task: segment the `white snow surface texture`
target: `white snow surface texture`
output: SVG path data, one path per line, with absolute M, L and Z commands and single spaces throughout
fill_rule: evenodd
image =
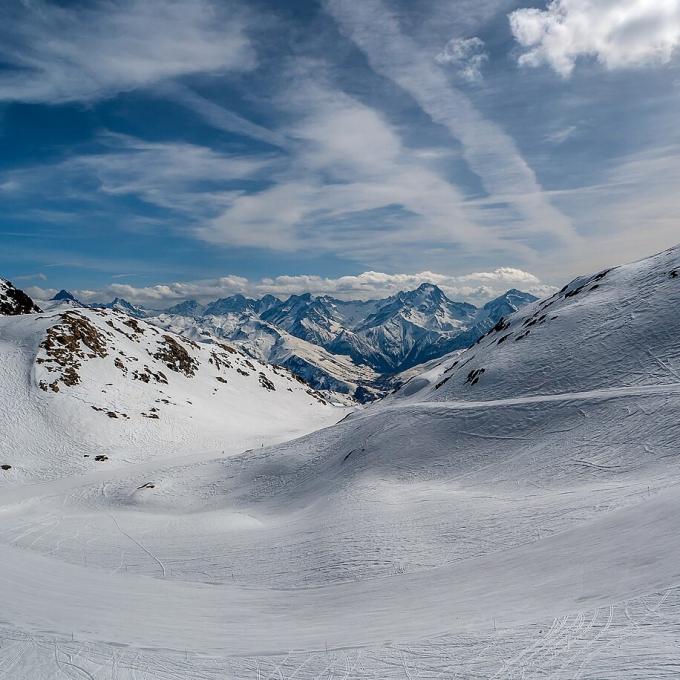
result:
M 301 438 L 266 446 L 338 421 L 349 411 L 331 407 L 264 365 L 249 371 L 233 356 L 222 383 L 206 349 L 175 338 L 202 361 L 193 378 L 167 368 L 167 360 L 153 358 L 164 335 L 139 321 L 139 334 L 116 312 L 76 311 L 106 335 L 108 356 L 80 359 L 79 384 L 49 387 L 57 374 L 39 346 L 59 315 L 33 314 L 0 319 L 0 462 L 13 466 L 0 475 L 0 679 L 79 678 L 141 680 L 190 678 L 317 679 L 344 678 L 674 678 L 680 676 L 680 339 L 680 247 L 651 258 L 573 281 L 557 295 L 520 310 L 470 349 L 429 367 L 389 398 Z M 165 374 L 168 384 L 129 378 L 144 367 Z M 130 360 L 123 371 L 112 363 L 120 348 Z M 259 372 L 276 385 L 273 391 L 261 386 Z M 158 420 L 143 415 L 158 407 Z

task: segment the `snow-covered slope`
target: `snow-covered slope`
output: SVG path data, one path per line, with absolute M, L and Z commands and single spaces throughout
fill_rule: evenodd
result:
M 417 395 L 417 399 L 446 400 L 480 400 L 532 396 L 615 387 L 629 387 L 674 383 L 680 380 L 680 317 L 676 310 L 680 308 L 680 267 L 678 249 L 674 248 L 642 261 L 577 278 L 551 297 L 532 304 L 497 324 L 479 343 L 448 364 L 444 381 L 438 388 Z
M 106 455 L 109 467 L 136 462 L 192 448 L 233 451 L 294 436 L 335 421 L 343 414 L 285 369 L 266 365 L 225 344 L 200 345 L 113 310 L 73 309 L 68 311 L 0 317 L 0 427 L 0 463 L 13 466 L 0 480 L 39 479 L 92 469 L 96 456 Z
M 518 313 L 471 350 L 429 368 L 418 388 L 409 383 L 392 398 L 352 414 L 336 425 L 292 442 L 231 457 L 166 459 L 117 469 L 99 468 L 81 477 L 4 489 L 0 497 L 0 580 L 5 583 L 0 630 L 0 671 L 14 680 L 40 680 L 57 676 L 168 680 L 180 678 L 457 678 L 610 680 L 676 677 L 680 662 L 680 543 L 676 525 L 680 506 L 680 380 L 678 376 L 677 309 L 680 302 L 680 248 L 646 260 L 572 283 L 559 296 Z M 483 374 L 461 364 L 483 358 Z

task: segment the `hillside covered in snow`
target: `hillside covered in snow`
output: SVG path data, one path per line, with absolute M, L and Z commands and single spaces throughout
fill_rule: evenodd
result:
M 173 678 L 589 678 L 593 680 L 677 676 L 680 621 L 680 549 L 676 519 L 680 509 L 680 349 L 680 247 L 650 258 L 577 279 L 551 298 L 537 302 L 499 322 L 476 346 L 431 365 L 389 398 L 350 414 L 336 425 L 286 443 L 231 456 L 200 456 L 191 442 L 178 462 L 158 457 L 136 465 L 102 467 L 38 484 L 1 481 L 0 579 L 7 584 L 2 609 L 0 671 L 17 680 L 52 678 L 62 672 L 77 677 L 169 680 Z M 2 363 L 23 366 L 22 383 L 50 400 L 80 386 L 61 386 L 68 372 L 38 348 L 56 319 L 33 314 L 18 319 L 32 327 L 12 341 L 18 352 L 32 348 L 33 364 L 18 356 Z M 174 356 L 163 336 L 144 327 L 144 343 L 124 368 L 170 375 Z M 242 382 L 206 358 L 208 385 L 219 376 L 273 399 L 289 380 L 260 368 Z M 104 330 L 133 336 L 136 332 L 111 311 L 81 313 L 111 343 Z M 21 445 L 22 455 L 44 468 L 53 451 L 27 434 Z M 300 405 L 323 414 L 328 407 L 299 390 Z M 93 409 L 94 397 L 81 407 L 108 425 L 116 421 Z M 259 370 L 278 387 L 275 393 L 259 387 Z M 105 365 L 95 346 L 85 366 Z M 249 368 L 226 352 L 234 371 Z M 100 404 L 114 410 L 118 402 L 105 394 Z M 149 389 L 168 389 L 149 376 Z
M 226 343 L 199 344 L 115 310 L 70 308 L 43 313 L 23 302 L 23 314 L 0 316 L 0 430 L 3 434 L 0 446 L 0 463 L 11 466 L 0 478 L 0 482 L 39 479 L 90 470 L 95 461 L 117 466 L 182 452 L 188 448 L 237 451 L 296 436 L 341 418 L 342 412 L 284 368 L 263 364 Z

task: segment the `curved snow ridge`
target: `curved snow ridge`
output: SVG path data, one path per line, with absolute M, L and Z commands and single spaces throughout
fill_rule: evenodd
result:
M 527 404 L 577 401 L 582 400 L 599 401 L 624 397 L 680 394 L 680 382 L 673 383 L 632 386 L 613 387 L 575 392 L 554 393 L 550 394 L 475 401 L 468 400 L 436 401 L 392 401 L 380 406 L 382 410 L 417 408 L 437 410 L 442 409 L 452 409 L 457 410 L 487 408 L 503 406 L 513 406 Z M 372 414 L 369 409 L 363 414 Z
M 467 633 L 488 629 L 492 621 L 501 628 L 607 604 L 680 585 L 680 543 L 676 539 L 676 518 L 680 510 L 680 490 L 676 487 L 638 506 L 621 510 L 556 536 L 510 550 L 421 573 L 355 583 L 294 590 L 254 589 L 229 585 L 187 584 L 139 576 L 126 576 L 61 563 L 11 547 L 0 546 L 0 578 L 11 597 L 4 598 L 2 618 L 29 631 L 71 630 L 80 640 L 233 655 L 263 654 L 402 641 L 444 632 Z

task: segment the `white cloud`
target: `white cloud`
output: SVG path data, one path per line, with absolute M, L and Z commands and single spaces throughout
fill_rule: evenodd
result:
M 102 301 L 116 296 L 124 298 L 134 303 L 163 308 L 187 299 L 197 299 L 203 302 L 239 293 L 255 297 L 270 294 L 283 298 L 292 294 L 311 293 L 317 295 L 329 295 L 343 299 L 370 299 L 383 298 L 401 291 L 414 289 L 423 283 L 435 283 L 452 299 L 470 301 L 478 305 L 500 295 L 510 288 L 517 288 L 541 296 L 551 293 L 556 289 L 543 283 L 531 273 L 513 267 L 504 267 L 488 272 L 478 272 L 459 276 L 447 275 L 429 271 L 392 274 L 370 271 L 355 275 L 328 278 L 315 275 L 285 275 L 257 280 L 231 275 L 214 279 L 139 287 L 127 284 L 114 283 L 100 290 L 77 290 L 72 292 L 82 301 Z M 32 287 L 26 290 L 37 299 L 47 299 L 55 294 L 57 290 Z
M 77 156 L 60 164 L 61 170 L 97 177 L 100 192 L 112 195 L 135 194 L 149 203 L 179 211 L 197 217 L 212 209 L 228 203 L 230 194 L 219 189 L 221 184 L 230 180 L 250 178 L 269 165 L 270 158 L 266 156 L 249 156 L 221 154 L 202 146 L 186 143 L 153 143 L 122 135 L 109 134 L 102 137 L 102 141 L 110 147 L 110 151 L 98 154 Z
M 11 0 L 0 9 L 0 58 L 7 66 L 0 74 L 0 101 L 59 102 L 101 99 L 120 92 L 150 85 L 184 75 L 199 73 L 219 73 L 252 68 L 255 63 L 254 53 L 244 32 L 244 22 L 231 4 L 224 5 L 205 0 L 121 0 L 101 1 L 76 8 L 34 0 L 29 3 Z
M 517 285 L 536 285 L 540 284 L 539 279 L 534 275 L 530 273 L 516 268 L 508 267 L 502 267 L 489 272 L 477 272 L 459 277 L 460 281 L 498 282 Z
M 595 58 L 609 69 L 641 66 L 652 63 L 668 63 L 680 42 L 680 1 L 674 0 L 552 0 L 545 10 L 530 8 L 516 10 L 509 15 L 510 23 L 515 39 L 527 50 L 519 57 L 520 64 L 528 66 L 547 64 L 562 76 L 567 77 L 571 74 L 578 59 L 582 57 Z
M 287 251 L 313 250 L 382 261 L 402 245 L 425 247 L 430 243 L 476 246 L 500 243 L 493 233 L 485 233 L 474 225 L 466 211 L 465 200 L 457 188 L 439 175 L 434 166 L 442 159 L 405 147 L 396 132 L 379 113 L 338 91 L 310 82 L 303 83 L 286 97 L 286 105 L 296 122 L 290 129 L 292 144 L 288 157 L 279 153 L 242 155 L 219 153 L 203 146 L 178 142 L 148 142 L 125 135 L 106 133 L 97 139 L 103 149 L 97 153 L 77 155 L 52 165 L 35 166 L 0 174 L 0 182 L 11 183 L 15 197 L 49 200 L 73 199 L 87 206 L 77 211 L 81 218 L 104 198 L 133 195 L 147 203 L 172 211 L 165 224 L 193 234 L 212 243 Z M 264 189 L 245 191 L 242 180 L 267 180 Z M 377 215 L 375 211 L 397 211 L 399 216 Z
M 479 272 L 458 276 L 449 275 L 428 271 L 410 274 L 406 273 L 389 274 L 380 272 L 369 271 L 356 275 L 333 278 L 324 278 L 316 276 L 280 276 L 251 284 L 248 289 L 257 294 L 270 292 L 278 296 L 304 292 L 310 292 L 314 294 L 327 294 L 344 299 L 366 299 L 386 297 L 400 291 L 414 289 L 423 283 L 432 283 L 439 286 L 451 299 L 471 301 L 477 303 L 484 302 L 497 296 L 514 287 L 542 296 L 547 291 L 553 292 L 554 288 L 544 284 L 534 275 L 519 269 L 508 267 L 503 267 L 490 272 Z
M 484 49 L 485 43 L 478 37 L 471 38 L 455 38 L 450 40 L 434 59 L 440 64 L 453 66 L 461 77 L 471 82 L 482 80 L 482 67 L 489 58 Z
M 569 125 L 555 130 L 547 135 L 546 134 L 545 141 L 555 145 L 559 145 L 571 138 L 577 133 L 579 128 L 573 125 Z
M 16 276 L 14 278 L 15 281 L 28 281 L 36 279 L 43 281 L 46 281 L 48 277 L 42 272 L 38 272 L 38 273 Z

